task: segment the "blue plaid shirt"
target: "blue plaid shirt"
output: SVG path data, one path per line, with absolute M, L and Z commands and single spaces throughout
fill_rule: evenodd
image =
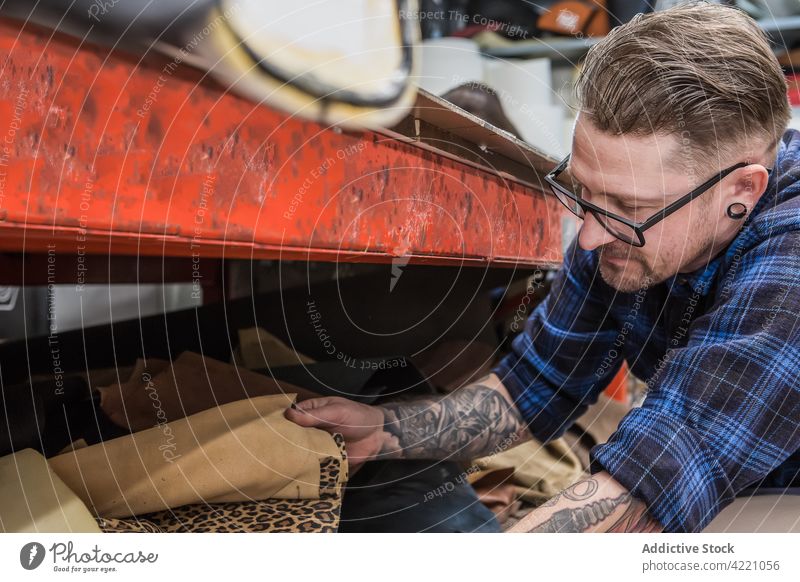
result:
M 700 532 L 739 492 L 772 476 L 786 481 L 795 476 L 800 466 L 800 265 L 800 132 L 786 131 L 767 190 L 730 246 L 704 268 L 690 274 L 679 274 L 656 286 L 633 293 L 619 293 L 605 284 L 599 276 L 597 254 L 572 245 L 549 294 L 526 322 L 524 331 L 513 340 L 512 351 L 495 369 L 537 438 L 544 441 L 559 437 L 599 396 L 625 359 L 636 376 L 647 381 L 648 393 L 642 405 L 628 413 L 608 442 L 591 449 L 591 472 L 606 471 L 649 507 L 649 513 L 669 532 Z

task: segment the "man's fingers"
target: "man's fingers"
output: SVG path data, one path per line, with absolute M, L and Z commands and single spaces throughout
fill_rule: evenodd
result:
M 296 403 L 295 408 L 301 411 L 309 411 L 331 405 L 343 401 L 348 402 L 344 399 L 339 397 L 321 397 L 319 398 L 313 398 Z
M 309 400 L 289 408 L 285 414 L 286 418 L 301 426 L 325 429 L 335 429 L 339 427 L 341 423 L 341 408 L 334 403 L 320 404 L 317 406 L 301 406 L 314 401 Z M 315 400 L 329 400 L 325 398 Z

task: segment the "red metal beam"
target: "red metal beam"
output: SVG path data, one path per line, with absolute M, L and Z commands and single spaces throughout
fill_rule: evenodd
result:
M 556 265 L 561 259 L 561 211 L 557 202 L 534 189 L 374 132 L 348 133 L 300 120 L 229 94 L 188 67 L 150 55 L 140 63 L 134 58 L 16 22 L 0 19 L 0 51 L 3 55 L 0 89 L 0 251 L 45 252 L 53 244 L 58 253 L 154 255 L 384 262 L 398 256 L 412 256 L 412 262 L 438 263 Z

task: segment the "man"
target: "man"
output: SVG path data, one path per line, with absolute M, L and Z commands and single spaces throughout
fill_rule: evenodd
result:
M 577 86 L 579 105 L 571 155 L 548 176 L 553 192 L 585 221 L 546 300 L 537 308 L 492 375 L 443 398 L 365 406 L 337 398 L 311 399 L 286 413 L 294 422 L 343 433 L 354 465 L 375 458 L 432 458 L 473 459 L 493 452 L 500 443 L 534 437 L 544 441 L 560 436 L 598 397 L 625 359 L 637 376 L 648 380 L 648 394 L 641 406 L 630 411 L 609 441 L 591 450 L 591 477 L 578 482 L 529 514 L 515 529 L 522 531 L 699 531 L 741 491 L 767 477 L 794 475 L 793 455 L 800 449 L 800 342 L 798 274 L 800 270 L 800 133 L 785 130 L 789 117 L 785 80 L 765 38 L 752 19 L 729 7 L 699 4 L 639 17 L 613 31 L 589 52 Z

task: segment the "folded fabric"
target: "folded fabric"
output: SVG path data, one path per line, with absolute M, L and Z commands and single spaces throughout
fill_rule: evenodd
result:
M 101 409 L 116 423 L 134 432 L 179 419 L 218 406 L 244 399 L 267 395 L 293 393 L 300 400 L 316 397 L 314 392 L 242 368 L 190 352 L 184 352 L 172 363 L 160 360 L 137 361 L 133 374 L 126 383 L 102 389 Z
M 92 515 L 84 504 L 49 468 L 46 460 L 41 454 L 31 449 L 26 449 L 0 459 L 0 532 L 9 533 L 61 533 L 76 532 L 95 533 L 100 531 Z
M 631 410 L 630 406 L 602 395 L 596 403 L 590 406 L 582 416 L 577 419 L 575 424 L 581 429 L 597 444 L 605 443 L 617 429 L 624 416 Z
M 583 468 L 579 459 L 563 439 L 557 439 L 544 444 L 536 440 L 530 441 L 503 452 L 476 460 L 472 465 L 480 470 L 470 472 L 469 481 L 476 489 L 482 488 L 481 481 L 488 478 L 494 487 L 498 483 L 496 479 L 491 477 L 492 472 L 514 470 L 507 481 L 514 484 L 517 498 L 538 505 L 549 499 L 562 490 L 577 481 L 583 474 Z
M 606 442 L 617 428 L 622 419 L 632 407 L 605 396 L 601 396 L 596 403 L 590 406 L 587 410 L 565 433 L 563 438 L 569 447 L 579 458 L 584 469 L 588 472 L 590 465 L 590 452 L 593 447 Z
M 275 499 L 217 504 L 193 504 L 125 519 L 107 518 L 97 518 L 98 525 L 105 533 L 132 532 L 203 533 L 207 532 L 228 533 L 248 532 L 296 533 L 336 533 L 339 523 L 342 500 L 341 489 L 338 485 L 341 479 L 340 473 L 346 469 L 341 461 L 345 458 L 344 443 L 340 435 L 333 436 L 342 454 L 342 459 L 331 457 L 321 464 L 321 499 Z
M 277 337 L 259 327 L 238 330 L 239 344 L 233 355 L 234 363 L 249 370 L 270 369 L 282 366 L 293 366 L 314 363 L 314 360 L 303 354 L 292 349 Z
M 517 489 L 511 480 L 515 469 L 509 469 L 490 472 L 481 478 L 479 482 L 475 484 L 474 488 L 480 502 L 494 513 L 499 523 L 504 526 L 506 522 L 520 507 L 522 503 L 517 494 Z
M 126 380 L 131 377 L 134 372 L 134 366 L 117 366 L 119 367 L 101 368 L 90 369 L 79 374 L 80 377 L 84 378 L 91 387 L 94 388 L 109 386 Z M 149 358 L 148 363 L 152 365 L 154 360 Z M 164 361 L 165 365 L 168 362 Z
M 284 418 L 284 411 L 294 399 L 294 395 L 275 395 L 237 401 L 143 431 L 57 456 L 49 460 L 51 468 L 86 504 L 98 517 L 123 517 L 148 513 L 195 503 L 220 503 L 269 499 L 319 499 L 321 494 L 321 463 L 333 456 L 346 468 L 346 462 L 333 437 L 322 430 L 301 427 Z M 346 478 L 346 469 L 339 474 L 335 488 L 339 489 Z

